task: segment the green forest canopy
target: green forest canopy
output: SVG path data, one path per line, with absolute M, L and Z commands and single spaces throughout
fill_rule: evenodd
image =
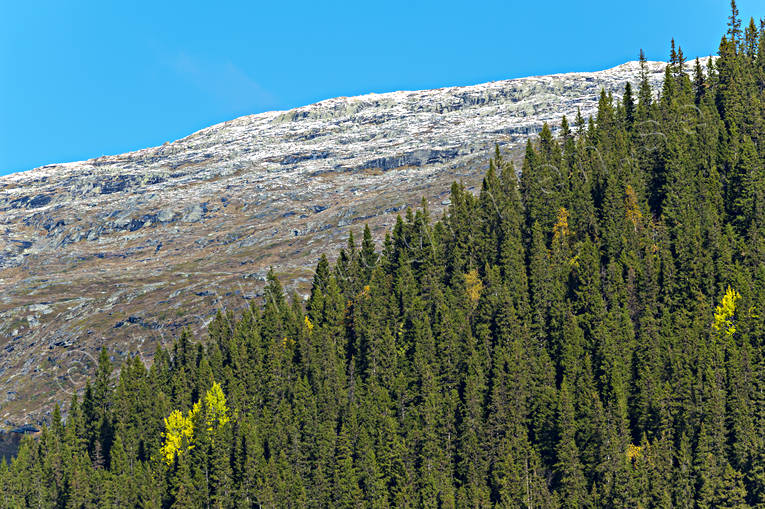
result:
M 718 57 L 705 70 L 698 61 L 688 75 L 682 50 L 673 45 L 661 92 L 655 98 L 645 77 L 635 91 L 628 85 L 621 99 L 602 93 L 596 118 L 564 120 L 556 137 L 547 125 L 528 146 L 520 173 L 496 151 L 477 197 L 454 183 L 448 211 L 435 223 L 425 206 L 399 219 L 378 253 L 367 228 L 359 246 L 352 236 L 333 265 L 320 258 L 309 299 L 286 298 L 273 272 L 269 276 L 262 306 L 253 305 L 240 316 L 217 314 L 203 343 L 184 332 L 170 351 L 158 350 L 150 370 L 137 357 L 123 363 L 114 387 L 109 356 L 103 351 L 97 373 L 80 398 L 73 398 L 65 424 L 58 409 L 38 439 L 25 439 L 15 461 L 0 468 L 3 507 L 557 507 L 765 507 L 765 65 L 765 23 L 742 26 L 734 6 L 727 33 L 721 40 Z

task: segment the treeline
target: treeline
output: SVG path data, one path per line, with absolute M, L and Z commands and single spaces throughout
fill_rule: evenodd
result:
M 742 27 L 733 3 L 733 14 L 715 62 L 685 74 L 683 52 L 673 46 L 660 96 L 652 95 L 647 79 L 617 100 L 603 93 L 595 119 L 563 120 L 557 138 L 546 125 L 537 140 L 528 144 L 520 173 L 496 151 L 477 197 L 455 183 L 448 212 L 435 223 L 425 206 L 399 219 L 378 253 L 367 228 L 359 245 L 352 236 L 333 265 L 320 258 L 309 299 L 286 298 L 274 274 L 269 275 L 263 303 L 237 316 L 218 313 L 203 344 L 184 333 L 170 351 L 158 350 L 149 370 L 138 358 L 124 361 L 115 387 L 108 355 L 103 351 L 95 379 L 70 406 L 65 424 L 58 409 L 39 439 L 26 439 L 15 462 L 0 469 L 0 507 L 64 507 L 649 507 L 726 508 L 765 507 L 765 24 Z

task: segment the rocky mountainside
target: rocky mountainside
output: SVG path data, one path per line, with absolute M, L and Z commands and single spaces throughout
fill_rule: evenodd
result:
M 435 216 L 449 203 L 448 188 L 454 179 L 478 187 L 494 144 L 517 159 L 525 142 L 547 122 L 557 125 L 564 114 L 573 119 L 578 107 L 585 117 L 595 111 L 601 88 L 620 96 L 626 82 L 638 82 L 639 64 L 631 62 L 605 71 L 532 77 L 464 87 L 335 98 L 304 107 L 243 117 L 204 129 L 178 141 L 130 153 L 44 167 L 0 178 L 0 421 L 6 426 L 43 421 L 56 401 L 66 401 L 83 383 L 103 345 L 118 364 L 125 356 L 142 355 L 149 363 L 157 344 L 169 344 L 184 326 L 199 331 L 219 308 L 239 309 L 258 296 L 270 265 L 289 290 L 306 293 L 316 261 L 322 252 L 335 252 L 346 240 L 350 229 L 358 234 L 367 222 L 378 240 L 400 211 L 426 197 Z M 665 64 L 651 61 L 647 67 L 652 85 L 659 86 Z

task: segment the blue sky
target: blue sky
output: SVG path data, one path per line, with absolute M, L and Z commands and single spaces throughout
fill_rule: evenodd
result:
M 660 1 L 646 0 L 618 7 L 613 1 L 567 2 L 516 1 L 426 2 L 417 0 L 376 2 L 288 1 L 91 1 L 0 1 L 0 175 L 37 166 L 125 152 L 177 139 L 204 127 L 247 114 L 299 106 L 335 96 L 469 84 L 530 75 L 606 68 L 636 58 L 641 46 L 650 60 L 666 60 L 671 36 L 677 40 L 688 57 L 715 53 L 730 8 L 727 0 Z M 739 0 L 739 8 L 743 18 L 764 16 L 761 0 Z

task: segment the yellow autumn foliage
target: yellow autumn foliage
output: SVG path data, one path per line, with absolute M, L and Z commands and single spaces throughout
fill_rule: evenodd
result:
M 478 301 L 483 290 L 483 285 L 476 269 L 473 269 L 464 275 L 467 295 L 472 304 L 476 304 Z
M 190 411 L 188 416 L 184 416 L 182 412 L 175 410 L 164 420 L 166 430 L 163 434 L 164 439 L 164 443 L 160 450 L 163 458 L 168 465 L 172 464 L 174 458 L 176 454 L 180 455 L 183 451 L 193 449 L 193 413 Z
M 718 331 L 724 332 L 727 337 L 732 336 L 737 331 L 733 320 L 736 310 L 736 303 L 741 297 L 739 293 L 729 285 L 722 299 L 721 304 L 717 306 L 714 315 L 714 321 L 713 328 Z
M 205 412 L 207 431 L 211 432 L 215 429 L 226 425 L 230 420 L 225 396 L 219 384 L 215 382 L 205 395 L 204 400 Z
M 564 240 L 570 236 L 571 234 L 568 223 L 569 214 L 566 208 L 560 206 L 557 216 L 556 222 L 553 228 L 553 243 Z
M 314 327 L 314 325 L 311 321 L 307 315 L 304 318 L 304 323 L 310 335 Z
M 629 461 L 634 461 L 642 456 L 642 447 L 631 444 L 627 447 L 626 456 Z
M 164 419 L 165 429 L 163 433 L 164 442 L 160 450 L 163 459 L 168 465 L 172 464 L 176 455 L 180 455 L 189 450 L 193 449 L 195 440 L 194 433 L 195 427 L 199 425 L 199 417 L 202 407 L 205 411 L 205 419 L 204 426 L 209 433 L 226 425 L 230 419 L 225 397 L 221 387 L 216 381 L 212 386 L 201 400 L 196 402 L 185 416 L 180 410 L 174 410 L 168 417 Z

